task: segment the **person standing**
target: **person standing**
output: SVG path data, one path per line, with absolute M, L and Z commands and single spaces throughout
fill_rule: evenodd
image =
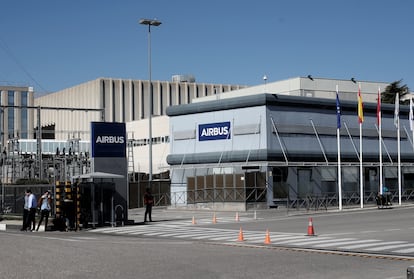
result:
M 38 204 L 40 207 L 41 216 L 39 221 L 37 227 L 36 231 L 38 231 L 43 219 L 45 220 L 45 232 L 48 224 L 48 219 L 51 208 L 51 199 L 50 192 L 48 189 L 40 198 L 38 202 Z
M 154 199 L 151 193 L 149 188 L 147 188 L 145 193 L 144 196 L 144 204 L 146 208 L 144 218 L 144 222 L 147 222 L 147 214 L 150 222 L 152 222 L 152 208 L 154 201 Z
M 23 215 L 23 226 L 21 230 L 24 231 L 30 230 L 33 231 L 35 230 L 35 217 L 37 205 L 37 201 L 35 196 L 32 192 L 30 188 L 27 188 L 25 194 L 24 212 Z
M 21 231 L 26 231 L 27 229 L 27 225 L 29 222 L 29 201 L 30 189 L 26 189 L 24 199 L 24 203 L 23 218 Z
M 29 196 L 28 200 L 29 210 L 28 222 L 26 227 L 28 230 L 35 231 L 35 218 L 37 207 L 37 201 L 36 197 L 29 188 L 27 191 L 29 192 Z

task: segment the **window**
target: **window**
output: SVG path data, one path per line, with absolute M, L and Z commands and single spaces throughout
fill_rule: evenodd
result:
M 8 110 L 8 139 L 14 138 L 14 128 L 15 130 L 14 119 L 15 119 L 14 114 L 15 110 L 14 107 L 8 107 L 7 112 Z M 13 106 L 15 105 L 14 100 L 14 91 L 8 91 L 8 106 Z
M 21 92 L 21 134 L 21 138 L 26 139 L 28 138 L 28 111 L 27 107 L 28 103 L 28 93 L 26 90 L 25 92 Z

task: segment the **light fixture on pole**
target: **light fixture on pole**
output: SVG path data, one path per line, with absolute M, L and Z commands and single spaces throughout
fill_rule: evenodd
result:
M 161 22 L 157 20 L 153 19 L 141 19 L 140 18 L 139 23 L 143 25 L 148 25 L 148 61 L 149 83 L 149 99 L 148 103 L 149 109 L 149 143 L 148 141 L 149 147 L 149 174 L 148 187 L 151 188 L 152 180 L 152 176 L 153 172 L 152 167 L 152 125 L 153 103 L 153 96 L 151 70 L 151 26 L 157 26 L 161 25 Z
M 266 93 L 266 89 L 267 79 L 267 75 L 265 75 L 263 76 L 264 86 L 264 93 Z

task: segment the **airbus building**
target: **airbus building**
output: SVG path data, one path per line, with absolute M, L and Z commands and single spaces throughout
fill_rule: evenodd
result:
M 78 141 L 78 149 L 85 153 L 90 153 L 85 144 L 91 140 L 91 122 L 112 122 L 125 123 L 126 135 L 126 154 L 128 173 L 149 173 L 149 129 L 151 129 L 153 146 L 152 161 L 154 173 L 168 172 L 171 180 L 171 206 L 247 209 L 251 207 L 272 207 L 282 203 L 294 207 L 302 203 L 316 200 L 327 205 L 337 205 L 340 199 L 346 204 L 362 204 L 373 201 L 379 189 L 380 181 L 397 197 L 408 197 L 414 178 L 412 136 L 408 119 L 409 107 L 400 105 L 400 134 L 401 152 L 397 150 L 397 128 L 393 125 L 394 106 L 383 104 L 382 109 L 382 127 L 376 124 L 378 90 L 383 91 L 390 83 L 301 77 L 252 86 L 195 83 L 194 79 L 181 77 L 172 81 L 149 81 L 100 78 L 51 94 L 36 98 L 33 103 L 37 107 L 61 107 L 66 109 L 42 110 L 34 116 L 35 122 L 53 135 L 50 140 L 56 143 Z M 357 97 L 359 89 L 364 103 L 365 120 L 361 125 L 362 133 L 357 119 Z M 337 121 L 336 86 L 338 86 L 341 114 L 340 137 L 337 136 Z M 152 126 L 149 125 L 149 87 L 153 87 Z M 53 152 L 53 144 L 43 138 L 41 151 Z M 33 146 L 21 139 L 20 147 L 27 147 L 26 152 L 33 152 Z M 341 166 L 342 181 L 338 181 L 338 166 Z M 358 144 L 362 134 L 362 150 Z M 364 168 L 360 172 L 360 157 Z M 398 153 L 402 161 L 398 165 Z M 128 192 L 122 195 L 128 200 Z M 343 189 L 338 192 L 339 183 Z M 338 156 L 338 138 L 340 151 Z M 43 146 L 47 142 L 51 147 Z
M 172 106 L 166 109 L 170 120 L 171 149 L 166 161 L 171 167 L 171 185 L 172 205 L 242 210 L 252 207 L 273 207 L 282 204 L 292 207 L 302 207 L 304 203 L 320 202 L 323 206 L 356 205 L 375 202 L 375 198 L 385 185 L 395 200 L 410 198 L 414 181 L 414 157 L 412 133 L 410 129 L 408 106 L 400 106 L 399 113 L 400 122 L 398 130 L 394 124 L 395 105 L 383 104 L 380 110 L 382 114 L 380 127 L 378 123 L 377 102 L 379 86 L 386 84 L 364 83 L 365 99 L 372 101 L 363 103 L 364 120 L 360 127 L 358 119 L 358 104 L 357 100 L 358 86 L 349 81 L 324 80 L 320 83 L 326 87 L 325 98 L 264 93 L 249 94 L 249 88 L 242 89 L 236 98 L 237 91 L 222 95 L 220 99 L 204 98 L 208 100 L 180 106 Z M 339 106 L 336 99 L 336 87 L 339 83 L 338 98 Z M 399 184 L 399 167 L 401 167 L 401 183 Z M 398 152 L 398 138 L 402 149 Z M 319 206 L 314 203 L 305 206 Z M 306 92 L 298 90 L 299 95 Z

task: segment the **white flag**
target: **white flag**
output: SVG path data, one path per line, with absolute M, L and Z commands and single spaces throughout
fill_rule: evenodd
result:
M 409 117 L 410 129 L 412 132 L 414 128 L 414 122 L 413 124 L 414 119 L 413 110 L 413 102 L 411 97 L 410 99 Z
M 396 93 L 395 101 L 395 105 L 394 120 L 394 124 L 397 128 L 398 127 L 399 111 L 399 93 Z

